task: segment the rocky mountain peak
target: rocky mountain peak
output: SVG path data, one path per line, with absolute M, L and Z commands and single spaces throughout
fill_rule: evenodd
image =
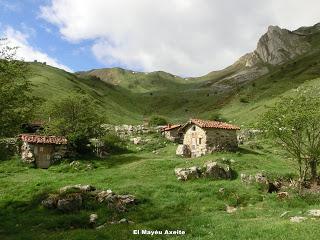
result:
M 287 29 L 283 29 L 278 26 L 269 26 L 267 32 L 259 39 L 256 50 L 254 52 L 247 54 L 239 60 L 245 61 L 245 66 L 253 66 L 259 63 L 266 63 L 276 65 L 283 63 L 296 57 L 297 56 L 302 54 L 309 50 L 310 44 L 306 40 L 305 36 L 296 33 L 288 30 Z

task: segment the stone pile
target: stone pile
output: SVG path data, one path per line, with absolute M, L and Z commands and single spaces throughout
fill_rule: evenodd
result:
M 139 134 L 145 134 L 150 132 L 154 129 L 149 128 L 151 127 L 147 127 L 144 125 L 125 125 L 127 124 L 121 125 L 117 125 L 103 124 L 102 127 L 105 131 L 113 131 L 117 134 L 121 136 L 129 136 Z
M 176 168 L 175 170 L 175 174 L 178 180 L 186 181 L 187 180 L 192 179 L 196 179 L 201 177 L 205 177 L 211 179 L 217 180 L 222 179 L 231 179 L 232 177 L 232 169 L 228 165 L 215 162 L 209 162 L 204 165 L 204 169 L 197 166 L 195 166 L 187 168 Z
M 246 184 L 258 183 L 259 184 L 264 185 L 267 187 L 268 191 L 268 193 L 279 192 L 281 188 L 281 182 L 277 181 L 272 181 L 267 178 L 263 173 L 257 173 L 254 175 L 248 175 L 243 173 L 239 176 L 241 177 L 241 181 Z
M 71 212 L 79 210 L 83 208 L 87 200 L 93 200 L 101 204 L 105 204 L 108 208 L 113 209 L 120 211 L 126 211 L 129 205 L 133 205 L 137 203 L 135 196 L 131 195 L 119 195 L 114 193 L 110 190 L 103 191 L 97 190 L 94 186 L 88 185 L 74 185 L 66 186 L 62 188 L 56 193 L 51 194 L 45 199 L 41 203 L 45 208 L 52 209 L 56 209 L 62 212 Z

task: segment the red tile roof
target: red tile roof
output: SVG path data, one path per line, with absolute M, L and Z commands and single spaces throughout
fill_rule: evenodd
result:
M 160 130 L 164 131 L 168 131 L 181 127 L 181 125 L 169 125 L 171 124 L 168 125 Z
M 65 137 L 61 136 L 45 136 L 41 135 L 25 134 L 21 134 L 20 137 L 22 141 L 30 143 L 50 144 L 67 144 L 67 140 Z
M 237 126 L 223 122 L 215 121 L 206 120 L 196 119 L 191 119 L 190 122 L 202 128 L 211 128 L 222 129 L 235 130 L 239 130 L 241 129 Z

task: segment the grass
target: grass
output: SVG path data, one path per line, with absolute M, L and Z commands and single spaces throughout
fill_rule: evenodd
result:
M 238 174 L 243 173 L 254 173 L 264 171 L 271 176 L 284 176 L 295 173 L 295 164 L 287 160 L 281 151 L 268 151 L 269 147 L 266 144 L 264 150 L 254 151 L 244 146 L 238 153 L 218 153 L 190 160 L 175 157 L 174 153 L 176 146 L 168 143 L 164 148 L 159 149 L 159 154 L 154 154 L 147 150 L 116 155 L 100 160 L 80 160 L 81 164 L 93 164 L 93 168 L 74 171 L 67 162 L 52 166 L 47 170 L 30 168 L 22 165 L 18 159 L 14 159 L 0 162 L 0 239 L 150 239 L 236 239 L 316 239 L 320 231 L 318 227 L 320 220 L 311 220 L 298 224 L 290 223 L 288 217 L 298 215 L 305 215 L 308 209 L 320 208 L 320 200 L 316 198 L 301 198 L 292 196 L 287 200 L 282 201 L 278 200 L 275 194 L 269 194 L 256 185 L 244 185 L 238 177 L 232 181 L 222 180 L 216 181 L 205 179 L 201 179 L 184 182 L 179 182 L 174 175 L 173 168 L 197 165 L 202 166 L 206 161 L 223 158 L 231 158 L 235 160 L 232 166 Z M 101 206 L 92 207 L 76 213 L 64 214 L 51 210 L 43 209 L 39 203 L 41 198 L 47 193 L 69 184 L 91 184 L 100 189 L 111 189 L 117 193 L 128 193 L 136 195 L 141 202 L 125 213 L 114 213 Z M 124 217 L 136 223 L 131 225 L 115 224 L 100 230 L 95 230 L 88 227 L 89 214 L 96 211 L 99 216 L 98 223 L 102 224 L 107 221 L 120 219 Z M 132 235 L 133 229 L 148 229 L 152 230 L 179 229 L 187 231 L 185 236 L 141 236 Z M 225 213 L 225 204 L 238 206 L 238 211 L 232 214 Z M 284 211 L 289 211 L 288 215 L 282 218 L 280 216 Z M 222 187 L 226 190 L 223 194 L 218 191 Z

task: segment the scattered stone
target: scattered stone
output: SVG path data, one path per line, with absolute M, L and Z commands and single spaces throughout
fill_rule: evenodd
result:
M 226 212 L 229 213 L 233 213 L 237 211 L 237 208 L 232 206 L 226 205 Z
M 220 188 L 219 191 L 220 193 L 224 193 L 225 191 L 225 189 L 224 188 Z
M 313 210 L 309 210 L 308 213 L 310 216 L 316 217 L 320 217 L 320 210 L 318 209 L 311 209 Z
M 229 166 L 225 164 L 221 164 L 216 162 L 208 162 L 210 163 L 206 163 L 205 166 L 206 169 L 204 173 L 204 176 L 209 178 L 216 179 L 231 179 L 232 175 L 232 171 L 230 167 Z
M 296 216 L 293 217 L 292 218 L 291 216 L 290 221 L 295 223 L 299 223 L 307 219 L 306 217 Z
M 277 197 L 282 200 L 283 199 L 285 199 L 289 197 L 289 193 L 287 192 L 279 192 L 278 194 L 277 192 Z
M 95 189 L 95 187 L 90 185 L 84 185 L 79 184 L 75 185 L 70 185 L 60 188 L 60 193 L 62 193 L 70 191 L 74 191 L 79 192 L 77 191 L 83 192 L 87 192 L 94 191 Z
M 191 157 L 191 151 L 188 145 L 185 145 L 182 144 L 178 145 L 178 146 L 176 150 L 176 155 L 184 157 Z
M 175 174 L 179 180 L 185 181 L 191 179 L 200 178 L 201 176 L 201 168 L 200 168 L 196 166 L 192 166 L 194 167 L 186 168 L 176 168 L 175 170 Z

